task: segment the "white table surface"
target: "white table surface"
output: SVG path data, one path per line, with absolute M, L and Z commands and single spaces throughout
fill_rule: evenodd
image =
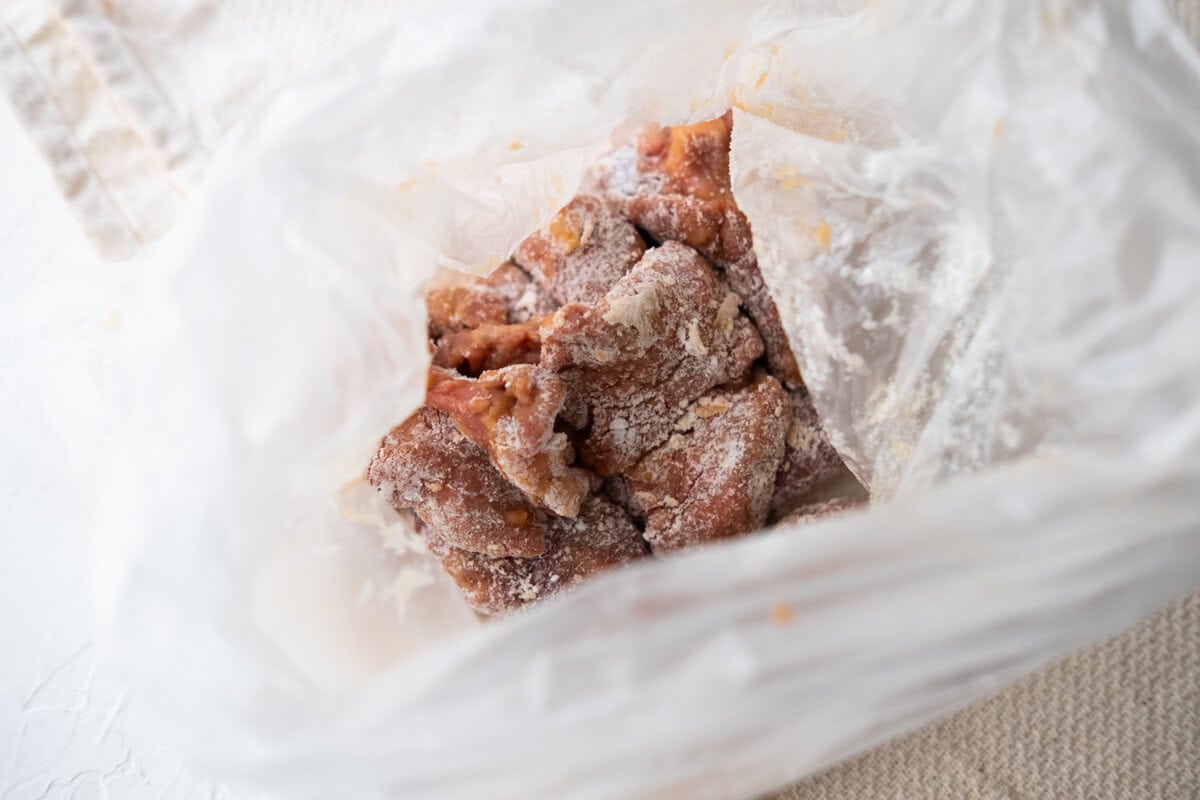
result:
M 116 800 L 243 800 L 259 795 L 218 784 L 187 765 L 136 716 L 116 680 L 105 672 L 93 633 L 86 533 L 61 511 L 48 510 L 40 496 L 29 492 L 31 474 L 38 481 L 54 481 L 53 444 L 31 426 L 23 434 L 18 424 L 0 426 L 0 798 L 7 800 L 53 800 L 59 798 L 112 798 Z M 0 94 L 0 293 L 11 291 L 15 281 L 94 261 L 94 255 L 57 189 L 44 162 L 20 126 L 6 99 Z M 0 341 L 0 417 L 12 421 L 29 412 L 20 376 L 4 361 L 5 344 Z

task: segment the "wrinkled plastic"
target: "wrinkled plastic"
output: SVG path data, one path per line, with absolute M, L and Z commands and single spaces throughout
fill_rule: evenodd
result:
M 1200 582 L 1200 63 L 1158 2 L 660 2 L 619 4 L 521 0 L 473 3 L 387 35 L 315 81 L 281 93 L 241 131 L 218 160 L 192 214 L 123 301 L 116 406 L 127 425 L 105 481 L 113 652 L 196 759 L 295 797 L 739 797 L 789 781 L 948 711 L 1070 649 L 1116 632 Z M 871 510 L 792 531 L 780 530 L 609 574 L 527 614 L 481 626 L 358 477 L 380 437 L 419 403 L 425 362 L 421 285 L 437 265 L 485 272 L 570 196 L 608 133 L 631 119 L 680 123 L 714 116 L 734 106 L 733 181 L 810 388 L 833 439 L 876 499 Z

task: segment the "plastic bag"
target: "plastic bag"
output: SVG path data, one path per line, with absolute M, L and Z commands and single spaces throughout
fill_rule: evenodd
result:
M 665 2 L 614 4 L 522 0 L 469 3 L 387 35 L 316 80 L 278 95 L 227 146 L 192 214 L 123 301 L 115 414 L 128 421 L 105 482 L 111 629 L 116 656 L 198 760 L 296 797 L 736 797 L 772 788 L 946 712 L 1070 649 L 1117 631 L 1200 582 L 1200 160 L 1200 61 L 1157 2 Z M 827 429 L 876 500 L 873 510 L 798 530 L 753 537 L 608 574 L 529 613 L 480 627 L 357 479 L 381 435 L 419 403 L 425 361 L 421 285 L 437 264 L 485 272 L 572 194 L 586 165 L 611 131 L 626 121 L 686 122 L 734 109 L 734 189 L 755 230 L 756 247 Z

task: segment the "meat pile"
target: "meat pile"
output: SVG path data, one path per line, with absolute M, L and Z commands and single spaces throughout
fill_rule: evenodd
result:
M 386 435 L 365 474 L 397 510 L 414 512 L 427 543 L 477 612 L 499 615 L 539 601 L 600 571 L 651 554 L 661 554 L 750 533 L 774 522 L 813 519 L 853 507 L 863 496 L 822 431 L 754 254 L 749 223 L 733 201 L 729 176 L 730 116 L 689 126 L 646 128 L 632 142 L 615 148 L 595 165 L 583 192 L 519 246 L 510 261 L 486 277 L 442 274 L 427 294 L 432 361 L 425 406 Z

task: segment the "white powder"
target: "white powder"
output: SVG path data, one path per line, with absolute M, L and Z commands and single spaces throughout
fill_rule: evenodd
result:
M 402 614 L 406 608 L 412 596 L 423 587 L 434 583 L 434 578 L 428 572 L 409 567 L 401 569 L 395 578 L 391 587 L 397 611 Z
M 636 195 L 642 177 L 639 168 L 637 152 L 633 146 L 624 146 L 615 150 L 601 161 L 599 166 L 603 173 L 603 179 L 605 187 L 609 191 L 629 197 Z
M 635 294 L 613 298 L 603 316 L 604 321 L 610 324 L 634 328 L 638 333 L 638 346 L 644 350 L 656 341 L 656 321 L 661 311 L 661 300 L 659 288 L 655 283 L 647 282 L 641 285 Z
M 691 355 L 698 357 L 704 357 L 708 355 L 708 350 L 703 341 L 699 327 L 699 320 L 693 319 L 690 323 L 684 343 L 686 352 Z M 729 323 L 729 328 L 732 329 L 732 319 Z

